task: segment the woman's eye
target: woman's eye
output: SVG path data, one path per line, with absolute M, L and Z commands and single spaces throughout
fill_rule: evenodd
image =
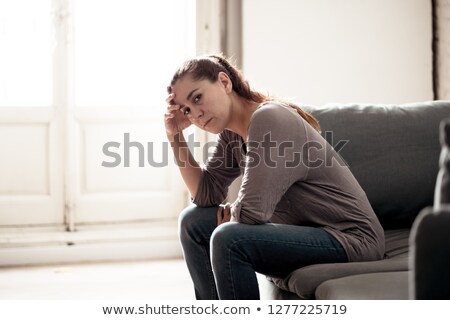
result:
M 194 99 L 194 102 L 197 103 L 198 103 L 201 97 L 201 94 L 197 95 Z
M 190 114 L 190 108 L 188 107 L 183 110 L 183 114 L 186 116 Z

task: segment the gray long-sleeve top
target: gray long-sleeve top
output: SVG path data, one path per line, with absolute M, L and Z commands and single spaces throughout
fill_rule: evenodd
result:
M 218 142 L 211 157 L 202 169 L 202 175 L 197 192 L 193 201 L 197 206 L 211 206 L 221 204 L 227 196 L 229 184 L 242 174 L 243 178 L 237 199 L 232 205 L 231 212 L 239 222 L 249 224 L 275 223 L 295 225 L 304 225 L 322 228 L 333 236 L 341 243 L 347 254 L 349 261 L 366 261 L 382 259 L 385 251 L 383 230 L 364 192 L 353 175 L 337 153 L 316 130 L 309 125 L 293 108 L 281 103 L 272 102 L 263 104 L 253 113 L 248 129 L 248 137 L 245 143 L 241 136 L 226 129 L 218 135 Z

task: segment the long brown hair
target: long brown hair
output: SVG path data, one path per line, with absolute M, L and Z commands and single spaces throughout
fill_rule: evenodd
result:
M 223 57 L 218 55 L 207 55 L 188 60 L 175 72 L 171 82 L 171 87 L 181 78 L 189 74 L 194 81 L 204 80 L 208 80 L 211 82 L 217 82 L 219 72 L 224 72 L 228 75 L 232 82 L 233 91 L 235 91 L 237 95 L 249 101 L 260 103 L 267 102 L 265 101 L 280 100 L 252 89 L 239 70 L 235 67 Z M 321 131 L 319 123 L 312 115 L 306 112 L 292 102 L 281 101 L 296 110 L 300 116 L 304 119 L 316 130 L 320 133 Z

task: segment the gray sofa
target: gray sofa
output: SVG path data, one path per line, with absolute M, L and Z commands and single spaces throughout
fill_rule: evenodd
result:
M 272 299 L 388 299 L 431 298 L 430 291 L 439 296 L 446 295 L 449 299 L 450 277 L 450 231 L 450 209 L 443 204 L 450 201 L 449 176 L 442 173 L 450 160 L 441 155 L 442 169 L 436 185 L 439 168 L 439 158 L 450 138 L 443 139 L 443 149 L 439 140 L 439 126 L 443 119 L 450 118 L 450 101 L 431 101 L 422 103 L 398 105 L 328 105 L 318 108 L 306 107 L 320 122 L 323 135 L 344 159 L 366 193 L 373 208 L 385 230 L 386 244 L 385 258 L 379 261 L 324 264 L 313 265 L 298 269 L 285 278 L 260 281 L 261 297 Z M 438 201 L 444 203 L 431 208 L 435 194 L 441 193 Z M 439 233 L 433 231 L 437 222 Z M 439 266 L 443 266 L 436 276 Z

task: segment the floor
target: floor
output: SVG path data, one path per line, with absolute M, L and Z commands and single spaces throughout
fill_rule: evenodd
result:
M 194 299 L 192 284 L 187 269 L 183 260 L 167 260 L 163 261 L 128 262 L 114 263 L 78 264 L 69 265 L 9 268 L 0 268 L 0 299 Z

